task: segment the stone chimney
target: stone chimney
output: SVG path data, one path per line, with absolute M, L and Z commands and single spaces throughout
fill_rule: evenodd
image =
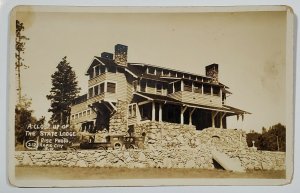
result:
M 115 45 L 115 63 L 122 66 L 127 66 L 127 55 L 128 47 L 125 45 L 124 45 L 119 44 Z
M 106 52 L 102 52 L 101 54 L 101 58 L 110 59 L 108 60 L 113 60 L 113 54 L 111 53 Z
M 212 63 L 214 64 L 209 65 L 205 67 L 206 75 L 208 77 L 212 78 L 211 81 L 211 83 L 213 83 L 217 84 L 218 82 L 218 64 Z

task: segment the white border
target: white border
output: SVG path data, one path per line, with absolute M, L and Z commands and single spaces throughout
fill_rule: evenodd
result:
M 250 5 L 288 5 L 293 8 L 295 14 L 300 14 L 300 2 L 295 0 L 275 0 L 271 1 L 265 0 L 246 0 L 242 1 L 234 0 L 175 0 L 177 1 L 168 0 L 161 3 L 159 0 L 151 1 L 126 0 L 128 1 L 114 0 L 111 1 L 107 0 L 103 1 L 89 0 L 80 0 L 75 2 L 70 0 L 43 0 L 45 1 L 31 0 L 26 1 L 18 0 L 9 0 L 11 1 L 0 0 L 1 11 L 0 14 L 1 21 L 0 36 L 0 63 L 1 67 L 0 76 L 0 110 L 1 108 L 0 115 L 1 120 L 0 123 L 0 151 L 2 155 L 0 158 L 0 192 L 29 192 L 33 193 L 38 192 L 64 192 L 66 191 L 79 192 L 83 191 L 88 192 L 104 191 L 115 192 L 138 192 L 142 191 L 147 192 L 180 192 L 184 191 L 195 192 L 203 191 L 208 192 L 252 192 L 296 192 L 300 189 L 299 185 L 300 179 L 299 175 L 300 169 L 299 149 L 300 145 L 299 140 L 299 131 L 297 131 L 299 124 L 299 120 L 296 118 L 300 115 L 298 99 L 299 95 L 297 91 L 298 86 L 296 86 L 295 99 L 296 104 L 295 111 L 295 159 L 294 178 L 291 184 L 283 186 L 194 186 L 152 187 L 120 188 L 122 187 L 108 188 L 96 188 L 90 189 L 86 188 L 68 189 L 49 189 L 31 188 L 23 189 L 14 187 L 9 184 L 7 166 L 7 141 L 6 141 L 8 133 L 6 120 L 7 120 L 7 83 L 7 73 L 8 69 L 6 65 L 8 58 L 8 34 L 9 12 L 15 5 L 58 5 L 99 6 L 215 6 Z M 300 55 L 299 50 L 296 50 L 295 56 Z M 299 77 L 295 77 L 296 81 L 296 84 L 299 83 Z M 295 68 L 295 73 L 299 72 L 299 68 Z M 300 42 L 295 37 L 295 41 Z

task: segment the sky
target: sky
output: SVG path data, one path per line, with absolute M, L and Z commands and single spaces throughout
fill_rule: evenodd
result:
M 128 61 L 146 63 L 195 73 L 205 75 L 205 66 L 214 63 L 219 63 L 219 81 L 230 87 L 232 94 L 227 99 L 227 105 L 242 109 L 252 114 L 245 116 L 244 120 L 237 120 L 236 116 L 227 118 L 229 128 L 241 128 L 248 131 L 253 130 L 260 131 L 263 126 L 268 127 L 277 123 L 285 124 L 285 118 L 286 98 L 285 94 L 286 84 L 286 53 L 286 12 L 241 12 L 207 13 L 119 13 L 85 12 L 76 13 L 72 12 L 56 12 L 34 11 L 29 8 L 16 12 L 16 18 L 23 22 L 25 27 L 23 34 L 30 38 L 26 43 L 24 57 L 25 63 L 31 67 L 22 71 L 22 92 L 32 99 L 32 108 L 36 117 L 46 116 L 47 119 L 51 116 L 47 111 L 51 104 L 46 98 L 51 88 L 51 76 L 55 71 L 57 65 L 65 55 L 77 76 L 82 95 L 87 92 L 88 77 L 84 75 L 94 56 L 100 56 L 101 52 L 114 52 L 114 45 L 120 43 L 128 46 Z

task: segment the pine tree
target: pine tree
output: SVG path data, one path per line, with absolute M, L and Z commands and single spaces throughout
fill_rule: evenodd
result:
M 22 101 L 21 82 L 21 68 L 24 67 L 25 69 L 29 67 L 29 66 L 24 63 L 24 58 L 23 60 L 22 54 L 24 54 L 25 50 L 25 42 L 30 39 L 28 38 L 21 33 L 25 30 L 23 23 L 18 20 L 16 20 L 16 33 L 15 44 L 16 42 L 15 49 L 16 49 L 15 58 L 16 58 L 15 67 L 17 71 L 17 75 L 18 87 L 17 89 L 18 93 L 18 103 L 21 103 Z
M 78 82 L 76 80 L 76 75 L 72 68 L 67 61 L 67 57 L 65 56 L 56 68 L 58 70 L 53 74 L 51 75 L 52 81 L 52 87 L 50 91 L 50 94 L 46 96 L 48 100 L 51 100 L 51 108 L 48 109 L 48 112 L 52 112 L 52 115 L 50 121 L 51 124 L 58 124 L 62 125 L 69 124 L 69 121 L 72 101 L 75 99 L 80 90 L 78 86 Z

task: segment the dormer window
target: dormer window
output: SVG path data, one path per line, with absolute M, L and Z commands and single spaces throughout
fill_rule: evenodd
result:
M 220 96 L 220 87 L 214 86 L 213 89 L 213 95 L 216 96 Z
M 183 74 L 181 73 L 177 73 L 177 77 L 180 78 L 184 77 L 183 76 Z
M 148 67 L 147 70 L 148 70 L 147 73 L 150 74 L 155 75 L 155 68 Z
M 158 69 L 156 71 L 156 75 L 161 76 L 162 72 L 162 70 Z
M 163 74 L 162 72 L 163 76 L 169 76 L 170 74 L 171 73 L 167 70 L 163 70 Z
M 211 95 L 211 86 L 205 85 L 203 85 L 203 90 L 204 94 L 209 95 Z
M 194 85 L 194 87 L 193 88 L 195 93 L 199 93 L 202 94 L 202 85 L 199 83 L 195 82 Z
M 100 66 L 96 66 L 95 69 L 95 74 L 97 77 L 100 73 Z

